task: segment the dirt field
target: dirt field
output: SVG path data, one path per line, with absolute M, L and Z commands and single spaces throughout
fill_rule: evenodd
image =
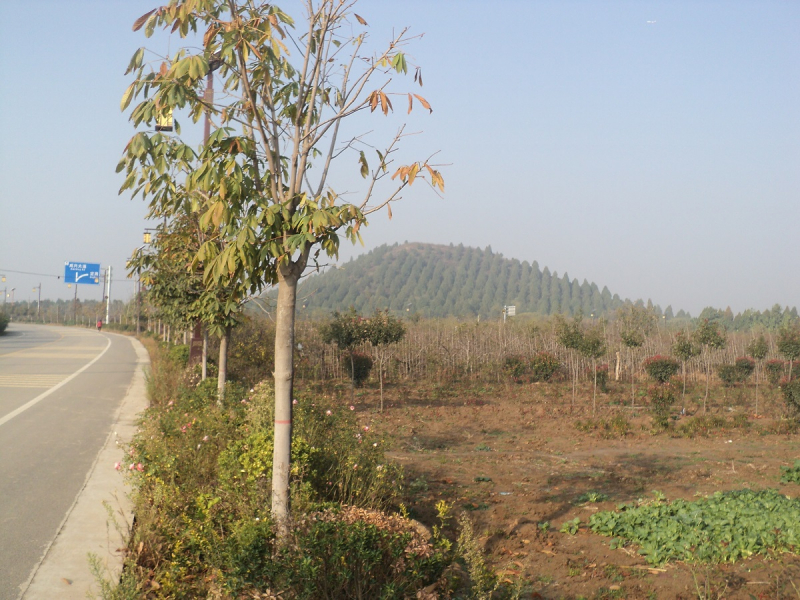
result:
M 686 399 L 686 417 L 675 413 L 672 432 L 653 433 L 651 417 L 645 408 L 630 408 L 630 387 L 611 384 L 610 394 L 598 394 L 597 419 L 606 420 L 607 428 L 584 425 L 591 416 L 591 389 L 581 389 L 574 409 L 570 384 L 499 385 L 488 387 L 438 387 L 425 390 L 398 386 L 388 388 L 384 414 L 377 414 L 377 390 L 357 390 L 356 405 L 364 422 L 391 440 L 391 456 L 404 466 L 407 476 L 407 494 L 412 515 L 429 524 L 434 522 L 433 504 L 441 498 L 453 503 L 456 514 L 467 510 L 485 547 L 488 560 L 503 576 L 522 578 L 528 583 L 526 598 L 800 598 L 800 557 L 788 554 L 744 560 L 731 565 L 675 564 L 653 569 L 632 548 L 610 550 L 609 539 L 589 532 L 583 526 L 576 536 L 558 532 L 563 522 L 579 517 L 585 522 L 594 511 L 614 509 L 618 503 L 651 497 L 656 489 L 671 499 L 688 499 L 730 489 L 774 487 L 793 497 L 800 495 L 800 485 L 779 483 L 781 466 L 791 465 L 800 455 L 796 435 L 780 433 L 782 405 L 778 391 L 761 389 L 761 402 L 769 418 L 751 416 L 753 390 L 714 390 L 709 414 L 724 418 L 709 430 L 682 434 L 677 431 L 701 410 L 703 389 L 693 390 Z M 336 393 L 349 403 L 349 392 L 341 389 Z M 617 415 L 616 426 L 607 424 Z

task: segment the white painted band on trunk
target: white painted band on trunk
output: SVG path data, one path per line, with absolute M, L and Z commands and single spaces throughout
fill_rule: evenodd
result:
M 88 363 L 59 383 L 33 399 L 9 413 L 0 419 L 0 426 L 1 426 L 33 406 L 75 378 L 95 363 L 107 352 L 111 345 L 111 339 L 107 337 L 107 344 L 101 353 Z

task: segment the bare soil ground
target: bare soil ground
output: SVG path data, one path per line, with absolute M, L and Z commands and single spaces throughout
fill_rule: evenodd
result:
M 793 497 L 800 495 L 798 484 L 780 484 L 780 467 L 792 464 L 800 455 L 796 435 L 777 433 L 782 405 L 778 391 L 761 388 L 761 402 L 769 418 L 756 418 L 751 414 L 753 390 L 714 390 L 709 412 L 728 418 L 741 413 L 739 427 L 718 427 L 690 438 L 677 430 L 702 408 L 700 386 L 686 397 L 687 416 L 674 415 L 672 432 L 654 433 L 647 408 L 630 408 L 630 387 L 611 383 L 610 394 L 598 394 L 597 418 L 608 421 L 618 414 L 628 420 L 632 428 L 578 429 L 591 415 L 591 389 L 581 389 L 574 407 L 570 384 L 415 387 L 397 385 L 387 389 L 385 411 L 379 415 L 377 389 L 357 390 L 355 404 L 364 422 L 390 440 L 390 456 L 405 467 L 408 504 L 413 516 L 430 525 L 435 522 L 434 504 L 441 498 L 453 504 L 456 514 L 466 511 L 473 520 L 489 562 L 502 576 L 527 581 L 526 598 L 800 598 L 800 557 L 789 554 L 745 560 L 728 566 L 674 563 L 654 569 L 633 549 L 609 549 L 609 539 L 581 529 L 576 536 L 558 532 L 562 523 L 579 516 L 584 523 L 594 511 L 614 509 L 617 504 L 650 497 L 656 489 L 671 499 L 688 499 L 730 489 L 774 487 Z M 332 392 L 349 405 L 350 391 L 340 388 Z M 591 491 L 607 498 L 600 502 L 583 502 Z

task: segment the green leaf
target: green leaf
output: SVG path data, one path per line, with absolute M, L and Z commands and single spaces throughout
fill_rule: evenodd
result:
M 392 61 L 392 67 L 399 73 L 407 74 L 407 65 L 404 53 L 397 53 L 394 57 Z

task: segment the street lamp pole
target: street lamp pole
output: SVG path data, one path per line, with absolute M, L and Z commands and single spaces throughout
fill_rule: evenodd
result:
M 33 291 L 38 291 L 37 298 L 37 321 L 40 316 L 40 312 L 41 290 L 41 282 L 38 286 L 33 288 Z

